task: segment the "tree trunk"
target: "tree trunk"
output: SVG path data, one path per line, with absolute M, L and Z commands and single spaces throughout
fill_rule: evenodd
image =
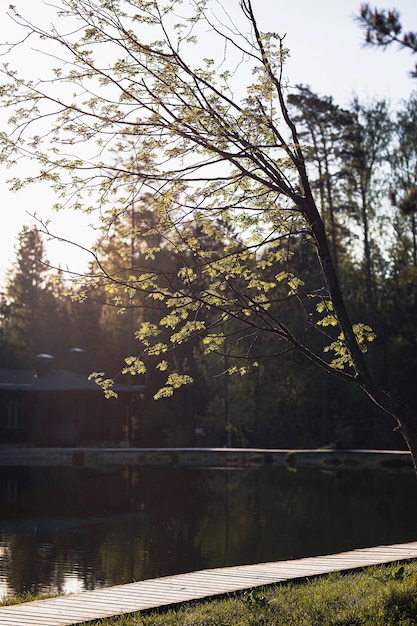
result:
M 406 405 L 399 399 L 395 395 L 388 392 L 371 382 L 367 382 L 359 385 L 363 392 L 378 406 L 387 414 L 393 417 L 402 436 L 410 452 L 414 469 L 417 476 L 417 426 L 416 421 L 412 418 Z
M 299 206 L 309 223 L 315 238 L 317 253 L 326 283 L 327 289 L 333 305 L 333 310 L 345 339 L 346 345 L 352 360 L 355 375 L 352 382 L 358 385 L 365 394 L 380 408 L 394 419 L 410 452 L 414 469 L 417 476 L 417 424 L 410 414 L 405 404 L 399 399 L 374 383 L 363 354 L 359 347 L 345 303 L 329 248 L 328 242 L 323 224 L 313 198 L 306 184 L 306 197 L 302 203 L 300 200 Z

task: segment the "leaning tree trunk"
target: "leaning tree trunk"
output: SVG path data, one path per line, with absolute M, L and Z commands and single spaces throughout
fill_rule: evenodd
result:
M 417 422 L 409 412 L 408 408 L 402 400 L 396 397 L 395 394 L 388 392 L 371 381 L 367 381 L 359 385 L 363 392 L 378 406 L 395 420 L 397 427 L 403 438 L 411 454 L 414 469 L 417 475 Z
M 337 320 L 351 358 L 355 375 L 351 378 L 374 403 L 394 419 L 411 454 L 413 465 L 417 476 L 417 421 L 408 413 L 404 404 L 374 383 L 363 354 L 357 341 L 341 290 L 334 263 L 330 253 L 328 240 L 322 219 L 315 203 L 307 173 L 301 142 L 296 127 L 289 114 L 286 104 L 282 83 L 282 70 L 275 74 L 269 61 L 253 12 L 251 0 L 242 0 L 242 7 L 253 27 L 265 70 L 276 90 L 283 118 L 292 136 L 292 149 L 281 137 L 283 147 L 298 173 L 300 185 L 296 190 L 282 174 L 278 167 L 276 174 L 277 190 L 285 195 L 295 203 L 309 225 L 315 241 L 317 253 L 329 296 L 332 301 L 334 314 Z M 282 51 L 282 39 L 280 45 Z
M 305 188 L 306 196 L 299 203 L 299 207 L 310 225 L 315 239 L 317 253 L 333 308 L 334 313 L 344 337 L 352 362 L 355 373 L 353 380 L 370 399 L 375 404 L 394 419 L 401 434 L 411 454 L 414 469 L 417 476 L 417 422 L 409 412 L 405 404 L 393 394 L 381 388 L 374 382 L 363 354 L 357 341 L 341 290 L 333 260 L 331 256 L 324 226 L 306 180 Z

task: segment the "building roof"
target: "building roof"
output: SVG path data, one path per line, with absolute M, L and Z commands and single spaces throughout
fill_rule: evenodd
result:
M 94 380 L 89 380 L 88 375 L 66 370 L 56 368 L 52 368 L 48 371 L 39 375 L 36 369 L 0 369 L 0 393 L 3 391 L 19 391 L 23 392 L 36 391 L 81 391 L 102 392 L 101 389 Z M 131 392 L 142 393 L 145 387 L 141 385 L 130 385 L 115 383 L 112 389 L 117 393 L 127 393 Z

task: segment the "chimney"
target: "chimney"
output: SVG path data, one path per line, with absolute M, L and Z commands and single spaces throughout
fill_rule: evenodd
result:
M 85 363 L 85 358 L 86 350 L 79 348 L 75 347 L 69 350 L 70 358 L 70 367 L 71 371 L 78 373 L 84 373 Z
M 35 376 L 43 376 L 51 372 L 53 364 L 54 357 L 49 354 L 42 353 L 35 356 L 36 365 L 35 368 L 36 372 Z

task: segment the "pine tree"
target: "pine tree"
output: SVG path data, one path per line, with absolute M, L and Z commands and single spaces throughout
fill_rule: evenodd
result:
M 37 228 L 25 226 L 18 236 L 18 241 L 16 247 L 16 259 L 12 268 L 8 273 L 6 293 L 10 308 L 9 319 L 7 326 L 7 341 L 12 362 L 16 365 L 27 366 L 31 364 L 36 354 L 54 350 L 51 322 L 56 326 L 57 320 L 54 296 L 48 279 L 50 272 L 45 255 L 43 240 Z

